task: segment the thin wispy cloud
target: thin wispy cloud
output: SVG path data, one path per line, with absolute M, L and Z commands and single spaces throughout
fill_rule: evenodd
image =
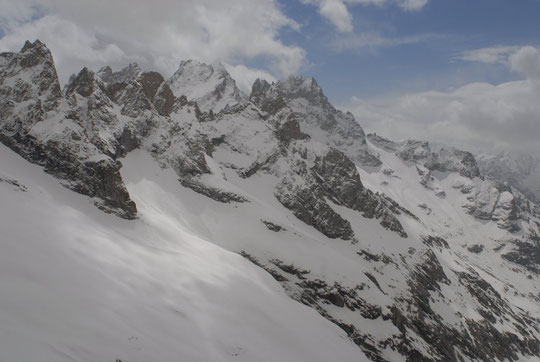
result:
M 344 0 L 348 3 L 351 4 L 370 5 L 374 5 L 382 7 L 392 5 L 396 5 L 400 7 L 405 10 L 414 11 L 421 9 L 428 4 L 429 0 Z
M 347 36 L 336 37 L 330 44 L 331 48 L 336 51 L 357 50 L 365 48 L 391 47 L 395 46 L 420 43 L 444 38 L 448 36 L 440 34 L 422 34 L 399 37 L 388 37 L 377 32 L 362 32 L 357 34 L 351 34 Z
M 498 63 L 507 64 L 508 58 L 511 53 L 519 49 L 519 46 L 495 46 L 493 47 L 488 47 L 476 49 L 465 51 L 455 56 L 455 60 L 461 60 L 465 61 L 478 62 L 489 64 L 494 64 Z

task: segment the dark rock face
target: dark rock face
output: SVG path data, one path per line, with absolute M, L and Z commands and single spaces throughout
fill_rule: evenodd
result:
M 295 119 L 292 113 L 285 122 L 279 126 L 278 130 L 275 133 L 277 138 L 287 146 L 288 146 L 291 140 L 301 140 L 309 138 L 309 136 L 301 132 L 298 120 Z
M 150 101 L 154 104 L 160 115 L 166 116 L 170 115 L 177 100 L 169 86 L 166 84 L 162 75 L 156 72 L 146 72 L 140 75 L 139 81 L 141 84 L 144 93 Z
M 109 213 L 113 213 L 127 219 L 136 219 L 137 212 L 136 205 L 131 199 L 119 172 L 121 166 L 120 162 L 109 159 L 104 159 L 100 161 L 82 161 L 69 149 L 60 144 L 53 142 L 42 144 L 31 136 L 14 135 L 10 139 L 0 134 L 0 141 L 29 161 L 44 167 L 44 171 L 64 181 L 63 185 L 81 194 L 96 198 L 95 203 L 99 208 Z
M 250 101 L 257 105 L 262 111 L 266 112 L 271 115 L 275 115 L 284 108 L 288 108 L 288 105 L 284 98 L 280 94 L 280 93 L 272 90 L 270 84 L 266 81 L 261 79 L 257 79 L 254 83 L 252 87 L 252 92 L 250 96 Z
M 484 250 L 484 246 L 483 245 L 475 244 L 467 248 L 468 251 L 472 253 L 479 254 Z
M 284 282 L 288 281 L 288 279 L 282 275 L 282 274 L 271 267 L 268 266 L 263 264 L 255 257 L 251 255 L 244 251 L 241 251 L 239 254 L 254 264 L 268 272 L 276 281 L 280 282 Z
M 130 198 L 119 172 L 121 164 L 104 155 L 91 158 L 89 153 L 96 143 L 98 149 L 102 144 L 96 139 L 88 139 L 88 135 L 85 131 L 71 132 L 69 136 L 62 134 L 47 138 L 41 138 L 35 128 L 43 122 L 51 122 L 46 118 L 47 112 L 56 112 L 58 106 L 63 100 L 52 56 L 43 43 L 37 41 L 32 44 L 27 42 L 19 54 L 11 53 L 3 53 L 0 57 L 9 61 L 1 63 L 0 90 L 2 101 L 11 104 L 27 103 L 26 109 L 13 115 L 13 107 L 7 107 L 0 115 L 0 141 L 29 161 L 43 166 L 45 171 L 62 180 L 64 185 L 75 191 L 93 198 L 97 206 L 104 210 L 131 220 L 136 217 L 136 206 Z M 97 84 L 92 72 L 85 68 L 72 81 L 68 89 L 69 94 L 76 93 L 83 97 L 89 97 L 96 89 Z M 85 117 L 74 111 L 68 117 L 78 121 Z M 14 82 L 21 91 L 17 91 L 8 84 Z M 93 103 L 93 107 L 99 107 L 100 103 Z
M 336 282 L 332 284 L 320 279 L 312 277 L 308 271 L 291 264 L 286 264 L 279 260 L 271 260 L 270 263 L 278 268 L 277 270 L 245 252 L 241 252 L 240 254 L 272 275 L 276 281 L 280 282 L 292 298 L 316 310 L 319 314 L 344 330 L 354 343 L 358 345 L 367 356 L 375 361 L 386 361 L 381 355 L 380 350 L 386 347 L 385 343 L 393 344 L 393 340 L 378 344 L 371 335 L 363 333 L 354 326 L 334 317 L 326 310 L 330 307 L 336 307 L 356 313 L 362 318 L 374 321 L 384 317 L 380 306 L 369 303 L 362 296 L 363 290 L 369 287 L 364 284 L 357 285 L 353 287 L 346 287 Z M 286 278 L 282 273 L 288 274 Z
M 381 198 L 364 188 L 355 165 L 346 155 L 339 151 L 332 149 L 322 157 L 316 160 L 313 170 L 317 176 L 324 191 L 324 195 L 335 203 L 361 212 L 364 217 L 380 219 L 382 226 L 397 233 L 403 237 L 408 237 L 401 224 L 384 203 Z
M 242 254 L 266 270 L 282 284 L 291 297 L 317 310 L 321 315 L 342 328 L 372 361 L 387 361 L 380 352 L 386 348 L 398 351 L 409 362 L 424 361 L 428 362 L 461 361 L 465 358 L 473 360 L 486 361 L 503 360 L 518 361 L 522 355 L 540 357 L 540 342 L 529 334 L 526 328 L 537 323 L 525 314 L 516 314 L 493 287 L 472 270 L 468 272 L 454 272 L 459 281 L 478 302 L 483 319 L 477 321 L 461 317 L 461 325 L 459 329 L 444 323 L 442 317 L 433 310 L 432 303 L 437 299 L 444 299 L 442 285 L 451 286 L 452 283 L 434 252 L 428 248 L 422 253 L 420 262 L 410 271 L 409 286 L 410 298 L 397 298 L 396 303 L 389 308 L 390 312 L 385 314 L 379 306 L 370 304 L 362 298 L 362 294 L 369 285 L 362 284 L 352 288 L 344 287 L 338 283 L 330 284 L 323 280 L 311 277 L 310 273 L 292 265 L 288 265 L 276 260 L 270 262 L 291 277 L 286 278 L 278 271 L 247 254 Z M 384 340 L 378 341 L 355 326 L 332 316 L 327 306 L 345 309 L 359 313 L 364 319 L 390 321 L 400 332 Z M 492 324 L 503 321 L 507 323 L 513 323 L 514 327 L 528 337 L 521 339 L 511 332 L 501 332 Z M 447 244 L 444 240 L 436 237 L 426 237 L 427 242 L 437 247 L 445 248 Z M 366 252 L 362 254 L 372 261 L 381 262 L 380 257 Z M 379 290 L 383 290 L 373 275 L 369 274 L 371 280 Z M 422 341 L 421 348 L 415 343 Z
M 407 357 L 407 361 L 461 361 L 460 354 L 472 360 L 490 361 L 495 360 L 505 360 L 518 361 L 520 354 L 539 356 L 539 341 L 534 338 L 519 339 L 516 335 L 508 332 L 503 333 L 494 327 L 494 323 L 513 320 L 515 329 L 523 331 L 530 322 L 527 316 L 516 314 L 493 287 L 472 270 L 468 272 L 454 272 L 458 277 L 459 281 L 478 302 L 480 306 L 478 311 L 484 319 L 477 321 L 461 317 L 462 323 L 467 329 L 457 329 L 443 323 L 442 319 L 432 308 L 431 304 L 434 294 L 441 296 L 441 284 L 450 285 L 450 281 L 432 250 L 427 250 L 423 255 L 423 261 L 415 267 L 411 274 L 409 282 L 412 300 L 401 299 L 402 307 L 398 305 L 393 308 L 392 322 L 402 333 L 401 341 L 397 346 L 398 350 Z M 418 336 L 428 343 L 430 350 L 427 356 L 413 346 L 414 336 Z M 415 313 L 405 312 L 412 307 Z M 411 306 L 405 306 L 412 301 Z
M 264 225 L 270 230 L 274 232 L 286 231 L 284 230 L 287 230 L 283 227 L 277 224 L 265 220 L 261 220 Z
M 28 191 L 27 187 L 17 180 L 16 179 L 8 178 L 4 178 L 0 177 L 0 184 L 3 183 L 10 185 L 14 187 L 14 190 L 22 192 L 26 192 Z
M 317 83 L 313 78 L 296 77 L 292 76 L 287 81 L 270 84 L 263 80 L 257 80 L 253 85 L 250 100 L 266 113 L 274 116 L 283 121 L 293 116 L 298 121 L 299 125 L 310 138 L 319 139 L 321 133 L 316 130 L 322 131 L 326 136 L 323 142 L 345 153 L 349 157 L 366 166 L 377 167 L 383 163 L 367 149 L 364 131 L 354 118 L 352 114 L 339 111 L 332 106 Z
M 38 40 L 33 43 L 26 42 L 20 53 L 0 53 L 0 84 L 2 85 L 0 91 L 0 115 L 4 117 L 7 111 L 13 108 L 12 102 L 20 103 L 26 101 L 39 99 L 39 107 L 46 112 L 58 106 L 58 103 L 62 95 L 52 55 L 45 45 Z M 24 73 L 30 74 L 30 78 L 27 82 L 18 77 Z M 14 85 L 7 85 L 6 82 L 9 78 L 15 80 Z
M 290 178 L 284 178 L 277 187 L 275 193 L 275 197 L 299 219 L 309 225 L 311 225 L 319 231 L 330 238 L 340 238 L 346 240 L 352 240 L 354 233 L 349 222 L 342 217 L 329 206 L 324 200 L 324 193 L 322 188 L 316 183 L 314 179 L 308 176 L 308 184 L 304 185 L 295 185 Z M 303 172 L 306 176 L 308 171 L 305 167 Z
M 350 240 L 355 236 L 350 223 L 337 213 L 326 201 L 327 199 L 338 205 L 342 206 L 361 212 L 363 217 L 379 219 L 381 225 L 403 237 L 408 237 L 399 221 L 393 213 L 400 214 L 399 208 L 383 197 L 375 194 L 363 187 L 356 166 L 344 153 L 331 148 L 327 153 L 315 159 L 313 167 L 309 169 L 306 163 L 302 161 L 292 168 L 293 172 L 284 177 L 276 189 L 275 195 L 282 204 L 293 212 L 296 217 L 315 228 L 330 238 L 341 238 L 345 240 Z
M 70 83 L 67 88 L 66 92 L 67 94 L 76 93 L 84 97 L 89 97 L 93 93 L 97 86 L 94 73 L 85 67 L 79 73 Z
M 106 66 L 100 69 L 97 74 L 98 78 L 104 82 L 109 84 L 120 83 L 126 83 L 137 78 L 141 74 L 141 70 L 137 63 L 132 63 L 117 72 L 113 72 L 109 66 Z
M 134 219 L 137 214 L 136 204 L 131 200 L 119 171 L 121 165 L 119 161 L 114 161 L 104 160 L 99 162 L 87 162 L 83 164 L 80 177 L 82 182 L 78 182 L 70 186 L 74 191 L 100 199 L 97 204 L 99 208 L 107 212 L 116 214 L 127 219 Z M 84 182 L 85 177 L 89 182 Z
M 501 256 L 504 259 L 513 263 L 518 264 L 526 268 L 531 272 L 538 274 L 540 274 L 540 242 L 532 240 L 528 242 L 522 242 L 517 240 L 513 243 L 515 244 L 515 249 Z
M 437 248 L 441 251 L 443 250 L 441 249 L 449 249 L 449 245 L 447 241 L 439 237 L 435 236 L 427 236 L 422 238 L 423 243 L 427 245 L 432 248 L 436 247 Z
M 221 190 L 204 184 L 192 178 L 185 178 L 179 180 L 182 185 L 189 188 L 198 193 L 208 197 L 216 201 L 224 203 L 239 202 L 241 203 L 250 201 L 244 197 L 240 195 L 234 193 Z

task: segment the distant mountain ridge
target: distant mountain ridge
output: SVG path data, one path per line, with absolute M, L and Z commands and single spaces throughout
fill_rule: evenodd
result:
M 496 179 L 506 182 L 519 190 L 530 198 L 538 202 L 540 199 L 540 158 L 518 153 L 501 152 L 495 155 L 484 153 L 477 156 L 481 168 L 483 173 Z

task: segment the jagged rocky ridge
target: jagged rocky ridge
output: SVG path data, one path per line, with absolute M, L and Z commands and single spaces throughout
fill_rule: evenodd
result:
M 135 63 L 115 73 L 107 66 L 96 73 L 86 68 L 71 78 L 62 93 L 51 54 L 44 44 L 27 42 L 20 53 L 0 54 L 0 141 L 32 163 L 39 164 L 68 188 L 85 195 L 104 211 L 132 220 L 138 213 L 121 176 L 121 160 L 134 150 L 145 150 L 162 168 L 174 170 L 179 185 L 197 193 L 201 201 L 233 211 L 242 208 L 255 217 L 244 222 L 261 225 L 261 235 L 244 235 L 241 224 L 221 232 L 219 242 L 225 247 L 244 255 L 279 281 L 291 297 L 317 310 L 321 315 L 341 327 L 369 358 L 379 361 L 417 361 L 518 360 L 524 356 L 540 358 L 540 293 L 535 283 L 540 276 L 539 206 L 509 184 L 482 176 L 472 153 L 413 140 L 398 142 L 365 133 L 350 113 L 344 113 L 332 107 L 314 78 L 294 77 L 273 84 L 257 79 L 249 99 L 239 91 L 225 69 L 190 61 L 182 62 L 178 71 L 168 80 L 156 72 L 143 72 Z

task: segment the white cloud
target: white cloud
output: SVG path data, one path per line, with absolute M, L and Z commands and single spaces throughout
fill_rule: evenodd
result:
M 540 155 L 540 101 L 540 87 L 538 81 L 540 77 L 540 54 L 535 47 L 524 47 L 516 50 L 509 56 L 508 67 L 527 76 L 526 80 L 508 82 L 497 85 L 482 83 L 472 83 L 451 91 L 441 92 L 434 91 L 406 94 L 401 96 L 368 100 L 353 98 L 343 107 L 353 112 L 362 126 L 368 131 L 375 132 L 395 139 L 414 138 L 440 142 L 476 151 L 510 149 L 526 152 L 535 155 Z
M 511 53 L 515 51 L 520 48 L 517 46 L 497 46 L 495 47 L 490 47 L 470 50 L 462 53 L 457 56 L 456 59 L 467 61 L 484 63 L 491 64 L 501 63 L 502 64 L 507 64 L 508 58 Z
M 354 50 L 373 47 L 389 47 L 409 44 L 413 44 L 444 37 L 445 36 L 434 34 L 423 34 L 410 36 L 390 38 L 392 37 L 386 37 L 377 32 L 364 32 L 360 33 L 354 34 L 337 38 L 331 43 L 331 48 L 337 51 Z
M 377 133 L 394 139 L 413 138 L 446 143 L 474 151 L 487 150 L 513 149 L 540 155 L 540 144 L 538 140 L 540 133 L 540 89 L 529 81 L 515 81 L 494 86 L 486 83 L 473 83 L 449 92 L 428 92 L 408 94 L 396 98 L 365 100 L 354 98 L 344 107 L 353 112 L 361 125 L 368 131 Z
M 353 32 L 352 17 L 342 0 L 300 0 L 304 3 L 313 5 L 317 6 L 320 14 L 324 17 L 328 19 L 331 23 L 335 25 L 339 32 Z
M 348 10 L 344 4 L 341 0 L 321 0 L 320 3 L 320 13 L 324 16 L 328 18 L 331 22 L 335 24 L 339 31 L 344 32 L 351 32 L 353 29 L 352 21 L 352 17 Z
M 528 79 L 540 81 L 540 55 L 539 50 L 531 46 L 527 46 L 520 49 L 516 52 L 510 56 L 509 60 L 512 71 L 513 70 L 524 74 Z
M 69 75 L 77 72 L 84 66 L 95 68 L 108 64 L 114 67 L 118 67 L 139 59 L 128 57 L 116 44 L 100 42 L 95 35 L 87 32 L 71 22 L 53 15 L 47 15 L 37 21 L 26 23 L 18 27 L 16 33 L 9 34 L 0 40 L 0 51 L 12 51 L 19 50 L 26 39 L 32 40 L 39 38 L 46 43 L 53 52 L 57 68 L 61 73 L 61 80 L 65 81 Z
M 399 2 L 399 5 L 403 8 L 407 10 L 419 10 L 423 8 L 428 2 L 428 0 L 404 0 Z
M 373 5 L 380 6 L 397 5 L 405 10 L 414 11 L 422 9 L 430 0 L 346 0 L 346 2 L 350 4 Z
M 19 50 L 25 40 L 40 39 L 50 47 L 57 62 L 63 79 L 67 78 L 66 69 L 70 72 L 86 65 L 94 66 L 122 64 L 136 59 L 143 67 L 156 68 L 167 75 L 173 72 L 181 59 L 194 58 L 207 62 L 221 61 L 236 65 L 241 64 L 247 59 L 262 58 L 276 76 L 282 77 L 300 70 L 305 64 L 305 51 L 300 47 L 285 44 L 279 40 L 278 33 L 284 27 L 298 28 L 298 24 L 283 14 L 276 0 L 201 0 L 197 1 L 183 0 L 105 0 L 83 1 L 61 0 L 0 0 L 0 26 L 6 35 L 0 39 L 0 49 L 13 51 Z
M 427 4 L 429 0 L 300 0 L 306 4 L 310 4 L 318 7 L 319 13 L 333 24 L 339 32 L 345 33 L 349 33 L 353 32 L 353 25 L 352 16 L 347 6 L 362 5 L 364 6 L 373 5 L 381 7 L 389 5 L 396 5 L 407 11 L 416 11 L 422 9 Z
M 274 82 L 278 80 L 271 74 L 265 70 L 249 68 L 243 65 L 237 65 L 235 66 L 227 64 L 224 64 L 225 68 L 236 82 L 238 88 L 244 92 L 249 95 L 253 84 L 257 78 L 264 79 L 270 82 Z

